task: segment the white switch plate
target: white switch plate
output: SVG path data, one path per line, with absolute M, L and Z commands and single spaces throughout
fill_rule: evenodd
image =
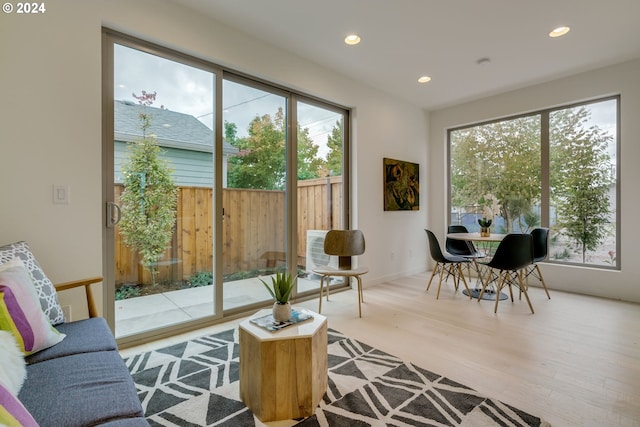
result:
M 69 185 L 57 185 L 53 184 L 53 204 L 70 204 L 70 189 Z

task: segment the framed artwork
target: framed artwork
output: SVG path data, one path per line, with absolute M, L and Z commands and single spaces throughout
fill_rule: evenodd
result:
M 399 160 L 384 158 L 383 161 L 384 186 L 384 211 L 411 210 L 419 210 L 419 164 Z

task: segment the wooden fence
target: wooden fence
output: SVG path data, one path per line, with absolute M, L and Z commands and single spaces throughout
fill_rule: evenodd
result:
M 284 261 L 285 245 L 285 192 L 276 191 L 224 188 L 222 196 L 224 215 L 222 226 L 222 266 L 224 274 L 267 268 Z M 182 281 L 196 273 L 213 269 L 213 196 L 211 188 L 193 187 L 178 187 L 177 219 L 171 246 L 165 253 L 159 263 L 159 280 Z M 297 249 L 298 265 L 304 267 L 306 263 L 306 230 L 311 229 L 321 229 L 342 228 L 342 176 L 301 181 L 297 184 L 298 216 Z M 115 236 L 115 266 L 116 284 L 129 283 L 150 283 L 149 273 L 140 265 L 140 257 L 126 246 L 116 225 Z M 115 201 L 119 204 L 123 186 L 115 185 Z

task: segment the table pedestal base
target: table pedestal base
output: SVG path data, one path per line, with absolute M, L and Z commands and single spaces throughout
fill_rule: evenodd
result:
M 491 289 L 486 289 L 482 297 L 482 300 L 486 300 L 495 301 L 496 297 L 496 292 Z M 481 288 L 470 289 L 471 293 L 471 297 L 477 299 L 481 291 Z M 499 295 L 499 300 L 503 300 L 508 299 L 508 295 L 501 292 Z M 466 290 L 461 291 L 465 295 L 469 295 Z

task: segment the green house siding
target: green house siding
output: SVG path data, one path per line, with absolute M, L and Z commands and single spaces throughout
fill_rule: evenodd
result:
M 212 153 L 171 148 L 162 147 L 161 158 L 168 161 L 170 167 L 173 171 L 173 176 L 177 186 L 213 187 L 213 157 Z M 116 140 L 114 148 L 114 183 L 121 184 L 124 180 L 122 173 L 123 165 L 127 162 L 128 156 L 127 143 Z
M 142 138 L 140 118 L 141 113 L 147 114 L 151 117 L 150 126 L 147 130 L 147 135 L 154 136 L 162 150 L 161 158 L 167 160 L 173 171 L 175 181 L 177 186 L 213 187 L 213 152 L 214 132 L 193 116 L 178 112 L 147 106 L 143 106 L 132 102 L 114 101 L 114 183 L 119 184 L 123 183 L 122 169 L 128 157 L 127 144 L 131 143 Z M 227 162 L 227 156 L 239 152 L 236 148 L 223 139 L 223 148 L 222 171 L 223 181 L 222 186 L 226 188 Z

